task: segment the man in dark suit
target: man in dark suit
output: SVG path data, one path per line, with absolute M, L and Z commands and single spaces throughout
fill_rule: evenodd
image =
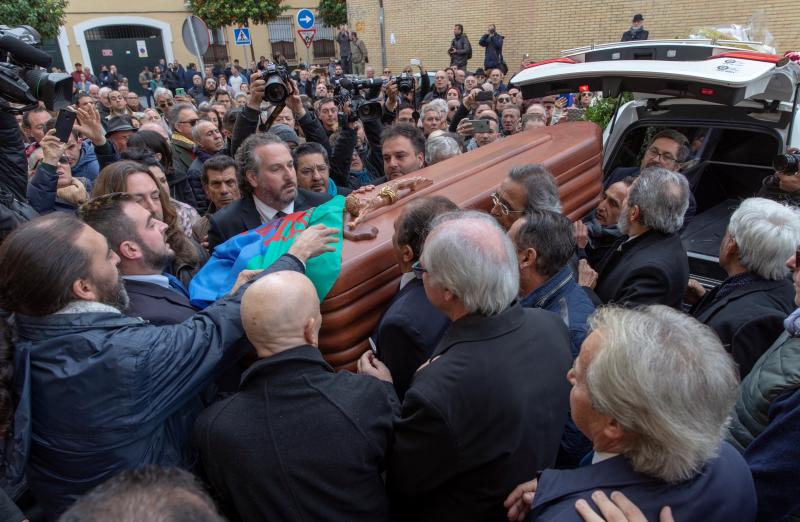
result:
M 688 204 L 689 187 L 686 178 L 680 174 L 660 168 L 652 168 L 644 171 L 632 184 L 620 215 L 618 226 L 624 236 L 615 243 L 594 271 L 584 259 L 579 262 L 579 284 L 585 287 L 596 304 L 616 303 L 625 306 L 634 306 L 644 304 L 665 304 L 676 309 L 680 307 L 689 276 L 688 258 L 678 233 L 683 223 L 683 217 Z
M 322 204 L 330 199 L 330 195 L 323 193 L 316 193 L 297 188 L 297 179 L 290 149 L 279 137 L 269 133 L 259 133 L 252 135 L 245 140 L 237 152 L 237 161 L 241 175 L 240 184 L 242 198 L 230 204 L 209 217 L 210 224 L 208 233 L 209 245 L 212 249 L 229 238 L 242 232 L 255 228 L 273 219 Z
M 244 374 L 239 392 L 202 413 L 196 424 L 195 439 L 201 455 L 202 469 L 229 520 L 296 520 L 387 521 L 389 516 L 389 504 L 381 475 L 392 438 L 392 421 L 400 406 L 390 384 L 348 372 L 336 372 L 326 363 L 317 347 L 321 318 L 316 290 L 305 276 L 285 271 L 272 274 L 253 284 L 243 295 L 241 313 L 245 331 L 259 358 Z
M 533 521 L 583 521 L 576 510 L 576 503 L 601 502 L 593 493 L 598 490 L 607 495 L 618 490 L 640 508 L 646 520 L 658 520 L 663 506 L 670 506 L 675 520 L 698 520 L 716 522 L 755 520 L 756 496 L 750 471 L 743 457 L 722 438 L 730 411 L 738 396 L 738 378 L 734 363 L 714 334 L 693 318 L 664 306 L 653 305 L 632 310 L 615 307 L 601 308 L 591 319 L 592 330 L 567 377 L 572 386 L 570 395 L 571 415 L 577 426 L 591 439 L 594 450 L 583 466 L 569 470 L 546 470 L 536 479 L 520 485 L 506 500 L 508 520 L 522 520 L 529 511 Z
M 394 445 L 388 460 L 387 484 L 397 520 L 431 521 L 448 520 L 492 521 L 504 519 L 503 500 L 521 477 L 529 477 L 554 463 L 567 414 L 568 388 L 564 376 L 572 360 L 568 330 L 559 317 L 545 310 L 524 308 L 515 300 L 520 284 L 514 247 L 496 222 L 485 213 L 467 212 L 443 216 L 433 226 L 415 270 L 423 275 L 424 289 L 431 303 L 453 321 L 426 364 L 418 370 L 405 397 L 402 412 L 395 422 Z M 359 361 L 359 371 L 390 381 L 390 371 L 369 351 Z
M 795 210 L 768 199 L 751 198 L 744 201 L 731 216 L 728 227 L 720 245 L 719 263 L 729 276 L 724 282 L 707 293 L 695 279 L 690 281 L 687 298 L 694 296 L 696 302 L 689 313 L 713 329 L 739 366 L 741 378 L 747 375 L 755 363 L 784 330 L 783 320 L 795 309 L 793 284 L 787 277 L 789 272 L 784 262 L 800 244 L 800 214 Z
M 379 322 L 373 337 L 379 359 L 389 368 L 397 395 L 402 401 L 416 371 L 430 356 L 442 335 L 450 324 L 450 320 L 430 303 L 426 295 L 422 279 L 416 277 L 411 266 L 418 261 L 432 220 L 437 216 L 446 212 L 458 210 L 456 205 L 442 195 L 414 200 L 406 206 L 404 212 L 395 220 L 392 244 L 401 274 L 399 290 Z
M 157 325 L 179 324 L 197 312 L 189 302 L 188 292 L 178 279 L 164 272 L 175 256 L 166 239 L 167 225 L 159 220 L 127 194 L 119 194 L 112 197 L 95 198 L 82 207 L 80 215 L 83 220 L 107 239 L 111 248 L 120 257 L 119 268 L 129 299 L 129 305 L 125 312 L 128 316 L 143 318 Z
M 692 153 L 688 139 L 680 132 L 670 129 L 666 129 L 655 134 L 647 145 L 640 165 L 636 167 L 616 167 L 603 181 L 603 186 L 606 191 L 612 185 L 630 177 L 635 178 L 639 176 L 640 172 L 648 168 L 660 167 L 675 172 L 679 172 Z M 684 227 L 692 220 L 696 213 L 696 201 L 690 190 L 689 197 L 689 204 L 684 215 Z

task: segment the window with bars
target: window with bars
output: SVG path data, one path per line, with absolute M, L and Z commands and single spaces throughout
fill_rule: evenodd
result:
M 147 38 L 156 38 L 161 36 L 161 30 L 150 26 L 134 25 L 110 25 L 93 28 L 85 31 L 85 37 L 87 41 L 99 40 L 116 39 Z
M 294 36 L 292 28 L 292 17 L 280 17 L 275 20 L 268 23 L 268 33 L 272 49 L 273 59 L 277 61 L 278 54 L 281 54 L 288 61 L 296 59 L 296 54 L 294 42 Z
M 333 28 L 323 25 L 319 25 L 317 30 L 313 44 L 313 52 L 315 59 L 335 57 L 336 54 Z

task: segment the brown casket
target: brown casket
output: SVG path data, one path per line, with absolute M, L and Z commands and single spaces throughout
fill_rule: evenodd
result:
M 392 206 L 381 208 L 363 222 L 378 228 L 378 236 L 373 240 L 355 242 L 345 241 L 342 250 L 342 269 L 337 281 L 322 304 L 323 321 L 319 345 L 328 362 L 338 369 L 354 369 L 356 360 L 369 348 L 367 340 L 398 288 L 400 274 L 392 250 L 393 223 L 405 205 L 413 199 L 430 195 L 443 195 L 461 207 L 489 211 L 490 197 L 513 166 L 534 163 L 544 164 L 557 180 L 564 213 L 574 220 L 584 215 L 597 204 L 601 190 L 602 141 L 600 127 L 590 122 L 571 122 L 549 127 L 534 129 L 505 138 L 492 144 L 421 170 L 408 176 L 422 176 L 433 180 L 433 185 L 404 198 Z

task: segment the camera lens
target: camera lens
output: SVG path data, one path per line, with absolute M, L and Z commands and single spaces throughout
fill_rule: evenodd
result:
M 382 108 L 379 102 L 367 102 L 360 105 L 357 110 L 359 118 L 363 121 L 367 121 L 374 120 L 381 118 L 382 114 Z
M 268 101 L 274 104 L 282 103 L 288 96 L 288 90 L 286 86 L 276 74 L 269 77 L 265 90 L 265 96 Z
M 44 70 L 36 69 L 29 69 L 23 71 L 20 75 L 25 82 L 30 88 L 32 93 L 35 97 L 43 102 L 48 109 L 57 111 L 71 103 L 73 83 L 70 75 L 65 73 L 48 73 Z
M 791 154 L 780 154 L 773 161 L 773 168 L 779 172 L 797 172 L 800 165 L 800 159 L 797 155 Z

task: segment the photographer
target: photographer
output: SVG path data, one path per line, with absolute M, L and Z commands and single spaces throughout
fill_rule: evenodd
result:
M 261 104 L 263 100 L 267 83 L 260 72 L 251 76 L 250 83 L 250 91 L 247 104 L 238 115 L 233 130 L 230 151 L 231 156 L 235 155 L 238 148 L 245 139 L 257 131 L 261 113 Z M 290 93 L 284 104 L 291 109 L 297 122 L 305 135 L 306 141 L 320 143 L 330 154 L 331 150 L 328 136 L 320 121 L 313 112 L 307 111 L 303 105 L 295 82 L 291 80 L 287 87 Z
M 502 51 L 504 40 L 503 36 L 496 32 L 496 25 L 490 24 L 485 34 L 479 39 L 479 45 L 485 48 L 484 70 L 489 70 L 497 68 L 503 69 L 501 64 L 504 64 L 502 57 Z
M 797 167 L 797 155 L 800 150 L 791 147 L 787 152 L 786 156 L 794 156 L 796 161 L 788 162 L 784 160 L 782 164 L 789 164 L 780 171 L 775 164 L 775 173 L 763 179 L 761 188 L 756 196 L 770 199 L 796 207 L 800 207 L 800 176 Z

